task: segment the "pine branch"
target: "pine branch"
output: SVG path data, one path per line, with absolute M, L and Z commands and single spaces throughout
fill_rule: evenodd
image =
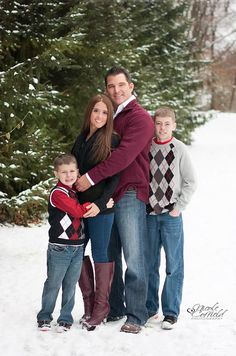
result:
M 24 126 L 24 122 L 27 117 L 30 113 L 31 112 L 27 112 L 27 113 L 24 117 L 13 129 L 6 133 L 0 135 L 0 139 L 1 137 L 5 137 L 9 140 L 11 136 L 11 133 L 17 129 L 19 129 Z

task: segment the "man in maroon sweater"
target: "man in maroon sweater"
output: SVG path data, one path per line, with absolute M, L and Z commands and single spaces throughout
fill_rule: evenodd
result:
M 138 333 L 146 322 L 148 317 L 146 306 L 147 285 L 146 266 L 144 256 L 144 250 L 146 242 L 146 203 L 148 202 L 149 190 L 149 150 L 154 131 L 153 121 L 150 116 L 138 103 L 133 93 L 134 85 L 127 70 L 121 67 L 113 67 L 107 73 L 105 79 L 106 91 L 113 102 L 116 111 L 114 117 L 114 130 L 120 135 L 121 139 L 119 147 L 113 151 L 108 159 L 99 164 L 77 180 L 77 189 L 83 191 L 102 180 L 120 172 L 120 180 L 113 197 L 116 203 L 115 208 L 115 217 L 109 249 L 109 258 L 115 262 L 115 272 L 110 299 L 110 313 L 108 317 L 108 321 L 118 320 L 126 314 L 127 319 L 120 331 L 131 333 Z M 122 272 L 122 248 L 127 268 L 125 274 L 125 283 L 123 283 Z

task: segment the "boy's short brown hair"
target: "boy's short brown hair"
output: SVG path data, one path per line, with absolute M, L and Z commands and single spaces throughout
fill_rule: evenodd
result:
M 176 121 L 176 118 L 174 110 L 168 107 L 161 107 L 157 109 L 154 114 L 154 119 L 156 119 L 158 117 L 171 117 L 174 122 Z
M 77 161 L 74 155 L 70 154 L 60 154 L 55 158 L 53 162 L 54 170 L 57 171 L 59 166 L 63 164 L 69 164 L 74 163 L 77 167 Z

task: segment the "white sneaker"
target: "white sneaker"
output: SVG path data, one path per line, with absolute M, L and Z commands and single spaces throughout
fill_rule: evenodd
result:
M 158 321 L 159 316 L 157 312 L 156 314 L 155 314 L 150 317 L 149 317 L 148 321 L 152 322 L 153 321 Z
M 56 330 L 58 333 L 62 333 L 70 330 L 71 326 L 72 325 L 65 322 L 59 322 L 58 326 L 57 326 Z
M 152 328 L 157 326 L 158 324 L 159 326 L 160 321 L 159 316 L 160 315 L 156 314 L 150 317 L 149 318 L 146 323 L 145 326 L 145 327 Z
M 38 321 L 38 327 L 40 331 L 47 331 L 51 330 L 51 328 L 50 321 L 44 320 L 40 320 L 42 321 Z
M 162 329 L 166 330 L 170 330 L 173 329 L 177 321 L 177 318 L 173 316 L 165 316 L 163 321 L 162 324 Z

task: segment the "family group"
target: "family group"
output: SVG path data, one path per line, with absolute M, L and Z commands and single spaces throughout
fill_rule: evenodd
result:
M 60 154 L 54 161 L 54 172 L 58 182 L 51 191 L 48 204 L 49 220 L 49 240 L 47 252 L 47 278 L 44 284 L 41 309 L 37 315 L 38 328 L 43 331 L 51 329 L 52 316 L 60 289 L 62 288 L 61 307 L 56 328 L 58 332 L 68 331 L 73 323 L 72 311 L 75 303 L 75 294 L 77 282 L 80 287 L 84 303 L 84 313 L 79 322 L 85 330 L 92 331 L 103 322 L 113 322 L 125 318 L 120 332 L 138 334 L 149 318 L 155 318 L 161 309 L 163 316 L 160 326 L 164 329 L 172 329 L 176 324 L 180 312 L 184 275 L 184 238 L 182 212 L 189 202 L 196 188 L 196 180 L 194 170 L 185 144 L 173 136 L 176 126 L 176 115 L 171 107 L 158 107 L 152 117 L 138 102 L 134 93 L 134 84 L 128 71 L 122 67 L 112 67 L 105 75 L 105 93 L 95 95 L 89 102 L 85 113 L 83 126 L 70 153 Z M 161 254 L 162 248 L 165 254 L 166 274 L 162 289 L 160 294 L 160 276 Z M 85 252 L 89 240 L 91 245 L 91 258 Z

